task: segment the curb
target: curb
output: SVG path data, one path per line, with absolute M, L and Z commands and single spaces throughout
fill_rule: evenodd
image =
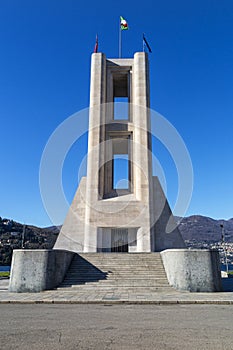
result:
M 31 300 L 0 300 L 0 304 L 83 304 L 90 305 L 88 304 L 103 305 L 205 305 L 203 304 L 210 305 L 233 305 L 233 300 L 168 300 L 148 301 L 143 300 L 133 301 L 115 300 L 113 301 L 105 300 L 97 301 L 86 301 L 64 300 L 39 300 L 35 301 Z

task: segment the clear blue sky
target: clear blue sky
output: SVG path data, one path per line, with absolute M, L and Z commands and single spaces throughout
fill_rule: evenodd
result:
M 194 169 L 194 190 L 192 199 L 187 215 L 198 214 L 227 219 L 233 217 L 233 164 L 232 160 L 233 142 L 233 0 L 172 0 L 119 1 L 35 0 L 9 0 L 0 2 L 0 105 L 1 127 L 0 148 L 1 154 L 0 189 L 0 216 L 11 218 L 17 221 L 43 226 L 51 225 L 43 206 L 40 196 L 38 175 L 41 155 L 49 136 L 62 121 L 72 114 L 89 106 L 90 57 L 94 47 L 96 32 L 99 36 L 99 50 L 105 53 L 107 57 L 118 57 L 118 19 L 120 15 L 127 19 L 130 30 L 123 33 L 123 57 L 132 57 L 135 52 L 142 50 L 142 32 L 145 32 L 153 52 L 150 56 L 151 88 L 151 107 L 166 117 L 177 129 L 183 138 L 190 152 Z M 80 149 L 74 146 L 65 163 L 63 180 L 66 194 L 71 201 L 77 185 L 77 173 Z M 170 168 L 168 157 L 163 150 L 158 147 L 158 157 L 167 172 L 168 190 L 169 201 L 173 204 L 177 194 L 177 181 L 174 169 Z

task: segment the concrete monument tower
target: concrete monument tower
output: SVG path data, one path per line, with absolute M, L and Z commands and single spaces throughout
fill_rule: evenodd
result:
M 92 54 L 91 75 L 89 125 L 87 176 L 82 179 L 56 243 L 54 249 L 64 249 L 76 252 L 147 252 L 160 251 L 167 248 L 184 248 L 184 243 L 177 227 L 169 231 L 167 227 L 168 220 L 172 221 L 172 214 L 157 177 L 152 176 L 151 138 L 150 131 L 150 114 L 149 69 L 147 53 L 137 52 L 132 59 L 107 59 L 103 53 L 96 53 Z M 127 112 L 123 115 L 117 115 L 116 108 L 119 100 L 124 102 Z M 123 186 L 117 182 L 117 171 L 124 171 L 124 177 Z M 123 158 L 124 162 L 119 166 L 117 159 Z

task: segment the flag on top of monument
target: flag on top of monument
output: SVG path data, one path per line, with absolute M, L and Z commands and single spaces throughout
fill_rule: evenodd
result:
M 98 36 L 96 33 L 96 40 L 94 49 L 94 53 L 97 53 L 98 51 Z
M 126 20 L 121 16 L 120 17 L 120 24 L 121 30 L 128 30 L 129 28 L 128 29 L 128 24 Z
M 149 53 L 153 53 L 152 52 L 151 48 L 148 42 L 145 37 L 144 32 L 143 35 L 143 52 L 144 50 L 145 45 L 146 46 L 149 52 Z

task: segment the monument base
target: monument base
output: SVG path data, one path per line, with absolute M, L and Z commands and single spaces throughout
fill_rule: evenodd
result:
M 174 292 L 173 288 L 183 291 L 198 292 L 219 292 L 222 290 L 219 263 L 219 256 L 217 251 L 202 250 L 172 249 L 157 253 L 140 253 L 136 254 L 114 253 L 89 253 L 75 254 L 67 251 L 51 250 L 14 250 L 11 271 L 11 275 L 9 289 L 12 292 L 30 292 L 34 293 L 59 287 L 69 291 L 86 294 L 90 292 L 90 288 L 95 288 L 95 293 L 107 293 L 111 287 L 119 294 L 131 291 L 133 287 L 138 291 L 140 287 L 140 295 L 147 294 L 149 289 L 151 294 L 156 293 L 163 293 Z
M 161 252 L 162 259 L 167 276 L 170 285 L 179 290 L 194 292 L 218 292 L 222 291 L 221 275 L 220 266 L 219 252 L 217 251 L 207 249 L 203 250 L 197 249 L 193 250 L 185 249 L 171 249 Z
M 128 252 L 132 253 L 161 251 L 165 249 L 181 248 L 185 248 L 185 244 L 176 223 L 169 205 L 159 181 L 158 177 L 153 176 L 153 199 L 155 211 L 152 215 L 153 219 L 151 225 L 148 230 L 151 237 L 151 243 L 144 247 L 143 243 L 147 234 L 145 221 L 146 211 L 144 217 L 144 209 L 143 204 L 134 197 L 133 194 L 127 194 L 122 196 L 101 200 L 96 204 L 96 208 L 92 222 L 91 227 L 87 230 L 85 223 L 86 206 L 89 204 L 85 202 L 86 186 L 86 176 L 82 179 L 54 247 L 54 249 L 59 249 L 72 251 L 77 253 L 82 252 Z M 88 239 L 91 244 L 85 246 L 85 240 L 88 231 Z M 113 208 L 113 214 L 108 210 Z M 123 226 L 124 221 L 127 223 Z

